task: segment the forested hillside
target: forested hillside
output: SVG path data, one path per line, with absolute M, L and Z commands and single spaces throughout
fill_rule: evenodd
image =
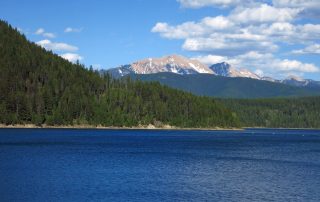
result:
M 0 123 L 9 124 L 27 123 L 55 125 L 85 124 L 109 126 L 133 126 L 151 124 L 161 125 L 166 124 L 183 127 L 230 127 L 239 126 L 236 115 L 221 104 L 210 98 L 193 96 L 194 95 L 162 86 L 158 83 L 144 83 L 128 79 L 116 80 L 106 75 L 102 77 L 96 72 L 86 69 L 82 64 L 73 64 L 50 52 L 30 42 L 22 35 L 5 22 L 0 21 L 0 117 Z
M 204 74 L 182 75 L 171 73 L 158 73 L 156 74 L 142 74 L 138 75 L 136 74 L 129 75 L 134 79 L 145 81 L 157 81 L 161 83 L 170 87 L 190 92 L 196 95 L 217 97 L 226 98 L 263 98 L 286 97 L 293 97 L 300 96 L 298 97 L 320 95 L 320 89 L 314 88 L 291 86 L 279 83 L 253 79 L 247 78 L 234 78 Z
M 265 127 L 280 128 L 278 127 L 287 128 L 320 128 L 320 97 L 308 97 L 304 98 L 291 98 L 263 99 L 225 99 L 221 100 L 227 107 L 236 112 L 240 120 L 242 126 L 247 127 Z

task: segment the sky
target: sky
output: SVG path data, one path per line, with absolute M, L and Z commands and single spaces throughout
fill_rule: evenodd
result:
M 52 51 L 73 62 L 77 60 L 89 67 L 91 65 L 96 69 L 106 69 L 130 63 L 144 58 L 165 56 L 173 54 L 177 54 L 196 59 L 209 65 L 225 61 L 238 68 L 246 68 L 262 76 L 269 76 L 277 78 L 284 78 L 290 76 L 296 76 L 313 79 L 320 81 L 320 0 L 110 0 L 106 1 L 96 0 L 30 0 L 26 1 L 18 0 L 0 0 L 0 19 L 7 21 L 25 35 L 30 40 L 47 49 Z

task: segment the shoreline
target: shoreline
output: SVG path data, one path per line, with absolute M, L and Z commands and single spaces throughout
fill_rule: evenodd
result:
M 211 128 L 184 128 L 167 125 L 165 125 L 161 127 L 157 127 L 153 125 L 149 124 L 150 125 L 144 125 L 132 127 L 125 127 L 105 126 L 97 125 L 99 126 L 87 125 L 70 125 L 54 126 L 50 126 L 46 125 L 38 126 L 34 124 L 22 124 L 10 125 L 0 124 L 0 129 L 30 129 L 90 129 L 111 130 L 210 130 L 214 131 L 231 130 L 237 131 L 246 130 L 243 128 L 223 128 L 219 127 Z
M 163 125 L 162 127 L 157 127 L 151 124 L 147 125 L 142 125 L 131 127 L 123 127 L 109 126 L 105 126 L 97 125 L 99 126 L 89 125 L 70 125 L 52 126 L 46 125 L 38 126 L 34 124 L 20 124 L 10 125 L 0 124 L 0 129 L 84 129 L 111 130 L 190 130 L 211 131 L 241 131 L 253 129 L 275 130 L 320 130 L 320 128 L 275 128 L 257 127 L 253 127 L 231 128 L 224 128 L 220 127 L 210 128 L 184 128 L 167 125 Z
M 272 130 L 320 130 L 320 128 L 281 128 L 283 127 L 279 128 L 275 128 L 269 127 L 271 128 L 263 127 L 243 127 L 244 130 L 253 129 L 257 129 Z

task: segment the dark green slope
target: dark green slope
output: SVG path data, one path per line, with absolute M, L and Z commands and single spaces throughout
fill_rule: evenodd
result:
M 256 127 L 289 128 L 320 128 L 320 97 L 308 97 L 304 98 L 288 98 L 266 99 L 222 99 L 221 102 L 222 103 L 231 109 L 236 112 L 243 126 L 248 127 Z
M 183 127 L 212 127 L 219 126 L 226 127 L 239 126 L 235 115 L 221 104 L 210 98 L 198 97 L 188 93 L 162 86 L 158 83 L 143 83 L 138 81 L 134 82 L 129 79 L 115 80 L 106 75 L 101 77 L 98 72 L 91 71 L 79 64 L 73 64 L 48 51 L 30 42 L 22 35 L 5 22 L 0 20 L 0 123 L 8 124 L 27 123 L 56 125 L 83 124 L 111 126 L 133 126 L 151 124 L 161 125 L 166 124 Z
M 246 78 L 232 78 L 217 76 L 206 74 L 182 75 L 171 73 L 156 73 L 158 74 L 138 75 L 129 75 L 134 79 L 145 81 L 158 81 L 163 84 L 168 86 L 186 91 L 198 95 L 231 98 L 259 98 L 282 97 L 288 97 L 307 96 L 320 95 L 320 91 L 317 89 L 311 89 L 286 85 L 283 84 L 257 80 Z

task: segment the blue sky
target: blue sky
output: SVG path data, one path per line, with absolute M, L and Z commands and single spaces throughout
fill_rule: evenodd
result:
M 320 44 L 320 1 L 316 0 L 193 0 L 110 0 L 106 1 L 96 0 L 58 0 L 52 1 L 30 0 L 26 1 L 16 0 L 2 0 L 0 8 L 0 17 L 19 29 L 31 40 L 71 60 L 78 59 L 87 66 L 92 65 L 98 68 L 108 68 L 130 63 L 148 57 L 159 57 L 172 54 L 179 54 L 197 59 L 208 64 L 226 61 L 239 68 L 246 68 L 266 76 L 271 76 L 279 78 L 293 75 L 320 80 Z

